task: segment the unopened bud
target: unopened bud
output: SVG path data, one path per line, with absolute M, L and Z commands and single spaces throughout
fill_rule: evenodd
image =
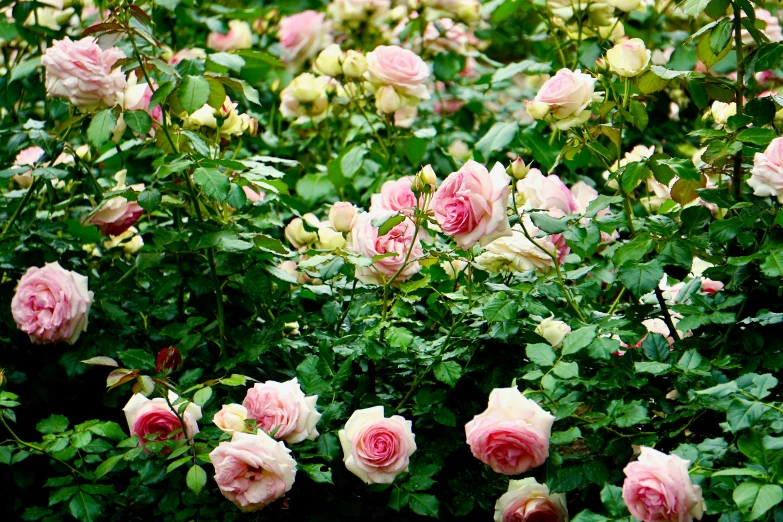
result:
M 340 62 L 343 60 L 343 53 L 338 44 L 331 44 L 320 53 L 315 61 L 314 68 L 320 74 L 332 77 L 336 77 L 342 74 L 343 70 Z
M 346 233 L 351 231 L 354 218 L 356 214 L 356 207 L 350 203 L 341 201 L 333 204 L 330 209 L 328 219 L 333 228 L 337 231 Z
M 161 350 L 159 352 L 156 359 L 156 372 L 161 373 L 165 370 L 175 370 L 182 364 L 183 360 L 179 351 L 173 347 L 169 347 Z
M 380 87 L 376 93 L 376 107 L 380 113 L 387 114 L 392 114 L 402 107 L 404 101 L 392 86 L 385 85 Z
M 360 52 L 352 50 L 348 50 L 345 55 L 342 66 L 342 70 L 345 77 L 351 79 L 357 79 L 362 77 L 367 70 L 367 64 L 365 56 Z
M 513 177 L 518 180 L 524 179 L 527 175 L 530 169 L 530 166 L 525 164 L 520 157 L 512 162 L 508 170 Z

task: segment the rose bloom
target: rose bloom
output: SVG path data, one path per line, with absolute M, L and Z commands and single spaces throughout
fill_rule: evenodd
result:
M 422 267 L 417 260 L 422 254 L 422 247 L 418 236 L 414 239 L 415 228 L 412 222 L 407 218 L 395 226 L 383 236 L 378 236 L 379 229 L 371 224 L 374 219 L 382 220 L 393 216 L 397 213 L 385 211 L 381 212 L 363 212 L 356 217 L 347 241 L 347 250 L 355 254 L 363 255 L 371 259 L 378 255 L 395 254 L 376 260 L 370 267 L 356 266 L 356 278 L 366 284 L 383 284 L 400 271 L 394 283 L 402 282 L 408 279 L 420 271 Z M 406 265 L 405 260 L 410 249 L 410 254 Z
M 214 415 L 213 422 L 216 426 L 226 433 L 232 434 L 235 432 L 243 432 L 245 429 L 245 421 L 248 417 L 248 411 L 244 406 L 237 404 L 228 404 L 222 406 L 220 411 Z
M 651 57 L 651 51 L 646 48 L 644 42 L 638 38 L 632 38 L 619 43 L 607 51 L 606 56 L 609 68 L 613 73 L 620 77 L 634 77 L 640 74 L 649 64 Z
M 279 24 L 279 37 L 282 50 L 281 57 L 283 61 L 291 63 L 304 61 L 313 58 L 324 48 L 331 43 L 330 28 L 329 22 L 325 21 L 325 15 L 312 10 L 308 10 L 283 18 Z
M 163 441 L 170 439 L 180 440 L 186 436 L 191 439 L 199 430 L 197 422 L 202 417 L 201 408 L 190 401 L 181 416 L 185 423 L 184 430 L 180 420 L 164 398 L 158 397 L 151 400 L 138 393 L 133 395 L 123 409 L 129 426 L 130 434 L 138 437 L 140 447 L 150 440 Z M 173 405 L 179 397 L 173 392 L 169 391 L 168 400 L 178 411 L 181 404 Z M 182 430 L 172 437 L 171 434 L 178 430 Z
M 465 429 L 468 443 L 474 456 L 492 468 L 495 472 L 507 475 L 518 475 L 543 464 L 549 454 L 549 441 L 552 425 L 555 418 L 533 401 L 525 397 L 515 388 L 496 388 L 490 393 L 488 409 L 466 424 Z
M 412 184 L 414 180 L 414 176 L 407 176 L 394 180 L 386 181 L 381 187 L 380 193 L 373 194 L 371 197 L 370 212 L 377 212 L 388 211 L 395 212 L 402 212 L 412 216 L 414 207 L 418 206 L 416 197 L 412 190 Z
M 371 19 L 377 19 L 389 11 L 391 4 L 390 0 L 333 0 L 328 7 L 328 11 L 332 18 L 339 23 L 354 22 L 359 22 Z
M 535 119 L 540 120 L 551 114 L 557 120 L 556 125 L 559 129 L 563 130 L 586 122 L 590 116 L 589 106 L 597 97 L 595 91 L 596 78 L 584 73 L 579 70 L 560 69 L 555 76 L 546 81 L 532 101 L 526 102 L 526 109 L 528 114 Z
M 125 57 L 122 51 L 114 47 L 103 51 L 93 37 L 87 37 L 74 42 L 66 36 L 63 40 L 54 41 L 40 60 L 46 71 L 46 90 L 48 96 L 66 98 L 83 112 L 88 112 L 102 105 L 112 107 L 118 103 L 120 94 L 125 90 L 126 79 L 120 67 L 113 68 L 117 61 Z
M 565 495 L 561 493 L 550 495 L 548 486 L 540 484 L 533 477 L 520 480 L 510 480 L 508 491 L 499 498 L 496 504 L 494 518 L 495 522 L 566 522 L 568 518 Z
M 690 462 L 675 455 L 668 455 L 648 447 L 642 446 L 640 455 L 637 461 L 629 463 L 623 470 L 626 476 L 622 491 L 623 500 L 634 517 L 645 522 L 690 522 L 695 518 L 700 521 L 705 508 L 700 487 L 693 484 L 688 472 Z
M 750 187 L 754 190 L 754 195 L 763 197 L 770 196 L 776 196 L 779 202 L 783 203 L 783 138 L 778 137 L 771 141 L 763 153 L 756 153 L 754 157 L 754 164 L 751 171 L 751 175 L 747 182 Z
M 553 348 L 558 348 L 561 344 L 566 336 L 571 332 L 571 327 L 563 322 L 550 317 L 542 320 L 537 326 L 534 332 L 546 339 Z
M 140 217 L 144 212 L 137 202 L 128 200 L 122 196 L 119 196 L 106 200 L 102 203 L 98 211 L 87 219 L 87 223 L 98 226 L 102 234 L 106 236 L 112 235 L 117 236 L 121 234 L 137 222 Z
M 494 240 L 487 245 L 484 252 L 475 259 L 476 263 L 488 271 L 495 273 L 505 270 L 522 273 L 534 272 L 540 274 L 545 274 L 555 267 L 552 258 L 531 242 L 523 233 L 520 225 L 515 225 L 512 229 L 512 234 Z M 553 253 L 559 247 L 551 240 L 553 236 L 536 237 L 537 244 Z M 524 215 L 522 219 L 529 234 L 534 238 L 540 231 L 531 221 L 529 215 Z
M 185 60 L 193 60 L 197 59 L 201 60 L 205 60 L 207 56 L 203 49 L 197 48 L 190 48 L 186 49 L 183 49 L 174 54 L 169 60 L 169 65 L 176 65 Z
M 34 344 L 45 344 L 63 341 L 72 344 L 76 342 L 83 331 L 87 331 L 88 313 L 93 300 L 93 292 L 88 291 L 88 278 L 75 272 L 63 269 L 58 262 L 44 264 L 43 268 L 31 267 L 20 279 L 11 303 L 12 315 L 19 329 L 27 334 Z
M 344 455 L 344 461 L 347 469 L 368 484 L 391 484 L 397 475 L 408 470 L 410 456 L 416 451 L 415 437 L 412 431 L 412 422 L 397 415 L 385 419 L 383 406 L 377 406 L 354 411 L 343 429 L 338 432 Z
M 206 44 L 208 48 L 218 51 L 223 52 L 244 49 L 249 49 L 252 45 L 252 34 L 250 26 L 247 22 L 239 20 L 232 20 L 228 22 L 229 30 L 227 34 L 223 34 L 216 32 L 210 32 L 207 38 Z
M 284 440 L 290 444 L 301 442 L 306 439 L 313 440 L 319 435 L 316 427 L 321 415 L 316 409 L 317 395 L 305 397 L 296 377 L 288 381 L 282 383 L 270 380 L 264 383 L 256 383 L 253 388 L 248 389 L 243 405 L 247 410 L 247 418 L 256 420 L 258 427 L 275 438 Z
M 255 434 L 235 432 L 230 442 L 222 442 L 208 455 L 215 469 L 215 480 L 223 496 L 232 502 L 243 512 L 252 512 L 262 509 L 284 495 L 294 484 L 296 472 L 296 462 L 290 455 L 290 451 L 283 442 L 276 441 L 260 430 Z
M 444 233 L 452 237 L 463 250 L 470 250 L 478 241 L 484 246 L 499 237 L 511 235 L 506 211 L 510 192 L 509 183 L 511 179 L 501 164 L 497 162 L 491 172 L 477 162 L 470 160 L 462 166 L 460 170 L 449 175 L 434 194 L 431 204 L 436 219 Z
M 377 47 L 371 52 L 367 53 L 366 57 L 368 70 L 365 76 L 374 86 L 393 86 L 398 93 L 421 100 L 427 100 L 430 96 L 425 84 L 430 76 L 430 70 L 426 63 L 414 52 L 397 46 L 382 46 Z
M 715 100 L 711 106 L 709 114 L 711 115 L 716 124 L 721 127 L 727 124 L 729 118 L 737 114 L 737 110 L 736 103 L 734 102 L 727 103 Z
M 569 214 L 577 210 L 577 205 L 571 192 L 558 176 L 554 175 L 544 176 L 539 169 L 529 169 L 527 176 L 517 182 L 517 192 L 524 197 L 523 208 L 527 210 L 538 209 L 552 210 L 557 209 L 565 214 Z

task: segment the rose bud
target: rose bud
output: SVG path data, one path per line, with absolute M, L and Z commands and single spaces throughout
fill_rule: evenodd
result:
M 159 352 L 156 359 L 156 372 L 161 373 L 165 370 L 176 370 L 182 363 L 183 359 L 179 351 L 174 347 L 169 347 L 161 350 Z

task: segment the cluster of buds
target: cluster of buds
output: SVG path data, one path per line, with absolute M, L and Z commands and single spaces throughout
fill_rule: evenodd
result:
M 328 93 L 334 87 L 332 78 L 328 76 L 316 76 L 310 73 L 303 73 L 295 78 L 292 82 L 281 91 L 281 100 L 280 111 L 284 118 L 301 122 L 309 120 L 316 122 L 323 120 L 327 116 L 328 102 Z
M 338 44 L 331 44 L 322 51 L 318 56 L 314 64 L 314 69 L 317 73 L 334 78 L 343 77 L 348 80 L 357 80 L 361 78 L 367 70 L 367 62 L 365 56 L 360 51 L 350 50 L 343 52 Z
M 437 18 L 453 18 L 459 21 L 467 23 L 477 22 L 481 17 L 481 6 L 479 0 L 409 0 L 409 7 L 413 10 L 417 11 L 422 8 L 434 11 L 436 12 L 426 18 L 432 19 Z
M 255 136 L 258 132 L 258 121 L 245 113 L 240 114 L 238 110 L 238 104 L 234 102 L 227 96 L 218 110 L 207 104 L 189 115 L 185 113 L 181 114 L 184 128 L 189 130 L 204 127 L 217 130 L 220 137 L 228 139 L 234 136 L 240 136 L 244 134 Z
M 305 251 L 312 247 L 321 250 L 333 250 L 342 248 L 346 245 L 346 240 L 341 231 L 336 230 L 329 221 L 320 221 L 313 213 L 307 213 L 301 218 L 295 218 L 284 228 L 284 235 L 294 248 L 300 251 Z

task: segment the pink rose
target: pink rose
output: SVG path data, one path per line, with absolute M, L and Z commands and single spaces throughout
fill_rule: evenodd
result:
M 623 470 L 626 476 L 622 491 L 623 498 L 632 515 L 643 522 L 690 522 L 694 518 L 700 521 L 705 508 L 700 487 L 693 484 L 688 473 L 690 462 L 675 455 L 668 455 L 648 447 L 642 446 L 640 455 L 637 461 L 629 463 Z
M 144 211 L 136 202 L 130 202 L 125 198 L 121 196 L 117 196 L 103 202 L 98 211 L 87 219 L 88 223 L 98 226 L 102 234 L 106 236 L 112 235 L 115 236 L 119 235 L 136 223 Z
M 279 37 L 282 50 L 281 57 L 286 63 L 301 62 L 313 58 L 331 42 L 329 22 L 325 21 L 325 15 L 312 10 L 308 10 L 283 18 L 279 24 Z
M 565 215 L 576 211 L 578 207 L 572 193 L 557 175 L 544 176 L 539 169 L 529 169 L 527 176 L 517 182 L 517 190 L 524 198 L 523 207 L 528 210 L 535 209 L 541 209 L 548 210 L 557 209 Z
M 549 454 L 549 440 L 554 417 L 544 410 L 535 402 L 525 397 L 515 388 L 496 388 L 490 393 L 488 409 L 465 425 L 467 441 L 474 456 L 492 468 L 495 472 L 507 475 L 518 475 L 544 463 Z
M 229 30 L 227 34 L 223 34 L 216 32 L 210 32 L 207 38 L 207 47 L 214 50 L 222 52 L 244 49 L 249 49 L 252 45 L 252 34 L 250 26 L 247 22 L 239 20 L 232 20 L 228 22 Z
M 151 400 L 138 393 L 133 395 L 123 409 L 126 417 L 131 435 L 136 435 L 139 440 L 139 445 L 143 446 L 148 440 L 159 441 L 164 441 L 169 439 L 180 440 L 186 436 L 191 439 L 199 430 L 197 422 L 202 417 L 201 408 L 190 401 L 181 415 L 185 424 L 184 429 L 174 410 L 169 405 L 164 398 L 159 397 Z M 169 390 L 168 399 L 177 410 L 182 404 L 175 404 L 179 397 Z M 172 437 L 171 434 L 178 430 L 182 430 Z
M 247 200 L 253 203 L 263 200 L 265 196 L 265 192 L 261 190 L 254 186 L 246 185 L 242 187 L 242 189 L 246 196 Z
M 510 192 L 509 182 L 511 178 L 500 163 L 496 163 L 491 172 L 473 160 L 469 160 L 460 170 L 449 175 L 435 193 L 431 205 L 436 219 L 444 233 L 453 237 L 462 249 L 469 250 L 479 241 L 483 247 L 496 238 L 511 234 L 506 211 Z
M 412 431 L 412 422 L 396 415 L 385 419 L 383 405 L 354 411 L 344 428 L 338 433 L 344 454 L 344 461 L 347 469 L 368 484 L 391 484 L 397 475 L 408 470 L 410 456 L 416 451 L 415 437 Z
M 276 441 L 260 430 L 255 434 L 235 432 L 230 442 L 221 442 L 209 455 L 215 470 L 215 480 L 223 496 L 232 502 L 243 512 L 252 512 L 262 509 L 284 495 L 294 484 L 296 472 L 296 462 L 290 455 L 290 451 L 283 442 Z
M 11 303 L 12 315 L 19 329 L 28 334 L 31 341 L 36 344 L 56 343 L 62 341 L 72 344 L 77 341 L 81 333 L 87 329 L 88 315 L 93 299 L 93 292 L 88 291 L 88 278 L 75 272 L 64 270 L 57 262 L 45 264 L 44 268 L 30 267 L 20 280 Z
M 172 56 L 169 60 L 169 65 L 176 65 L 185 60 L 192 60 L 196 59 L 203 60 L 207 58 L 206 54 L 203 49 L 195 48 L 191 48 L 187 49 L 182 49 Z
M 385 211 L 396 212 L 402 212 L 409 215 L 413 215 L 413 210 L 417 205 L 417 199 L 411 188 L 414 178 L 413 176 L 407 176 L 394 180 L 386 181 L 381 187 L 380 193 L 371 195 L 371 201 L 370 212 L 381 212 Z
M 394 112 L 394 123 L 395 127 L 400 128 L 407 129 L 413 126 L 418 116 L 418 108 L 415 106 L 411 106 L 407 105 L 400 108 Z
M 495 508 L 494 522 L 564 522 L 568 520 L 568 514 L 565 505 L 565 494 L 550 494 L 547 486 L 538 483 L 535 478 L 527 478 L 520 480 L 510 480 L 508 491 L 498 499 Z
M 701 281 L 701 292 L 706 295 L 713 295 L 723 289 L 724 283 L 717 281 L 712 280 L 708 278 L 703 278 Z
M 391 255 L 377 259 L 370 267 L 356 266 L 356 278 L 366 284 L 383 284 L 400 271 L 394 282 L 398 283 L 407 280 L 422 269 L 417 259 L 422 255 L 422 247 L 418 236 L 414 238 L 415 228 L 410 219 L 406 219 L 394 227 L 382 237 L 378 235 L 379 229 L 371 224 L 373 220 L 383 221 L 396 213 L 385 211 L 374 211 L 359 214 L 356 218 L 352 229 L 349 235 L 347 249 L 352 253 L 366 256 L 371 259 L 376 256 Z M 406 256 L 410 250 L 410 254 L 406 263 Z
M 113 68 L 117 61 L 125 57 L 122 51 L 114 47 L 103 51 L 93 37 L 87 37 L 75 42 L 66 37 L 62 40 L 55 41 L 42 57 L 41 62 L 46 71 L 46 91 L 49 96 L 66 98 L 83 112 L 88 112 L 102 105 L 112 107 L 118 103 L 120 94 L 125 90 L 126 79 L 120 67 Z
M 377 86 L 391 85 L 400 94 L 426 101 L 430 96 L 425 84 L 430 75 L 429 67 L 421 58 L 412 51 L 396 46 L 378 46 L 366 56 L 368 69 L 365 77 L 373 84 Z
M 560 69 L 555 76 L 546 81 L 532 101 L 526 102 L 526 108 L 529 115 L 536 119 L 543 119 L 550 113 L 558 120 L 557 125 L 561 130 L 586 122 L 590 116 L 590 111 L 586 110 L 594 99 L 596 78 L 584 73 L 579 70 Z
M 13 165 L 14 167 L 31 166 L 38 162 L 38 161 L 44 153 L 44 150 L 40 147 L 36 146 L 32 146 L 24 149 L 17 154 Z M 22 188 L 29 188 L 32 184 L 33 178 L 31 173 L 28 171 L 24 173 L 15 175 L 11 178 Z
M 317 395 L 305 397 L 298 382 L 297 378 L 284 382 L 268 381 L 264 383 L 256 383 L 253 388 L 248 389 L 243 405 L 247 410 L 247 418 L 256 420 L 258 427 L 275 438 L 284 440 L 290 444 L 301 442 L 306 439 L 313 440 L 318 436 L 316 425 L 321 416 L 316 409 Z
M 763 153 L 756 153 L 754 157 L 754 165 L 751 171 L 751 176 L 746 183 L 753 189 L 756 196 L 766 197 L 767 196 L 776 196 L 779 202 L 783 203 L 783 137 L 773 139 Z

